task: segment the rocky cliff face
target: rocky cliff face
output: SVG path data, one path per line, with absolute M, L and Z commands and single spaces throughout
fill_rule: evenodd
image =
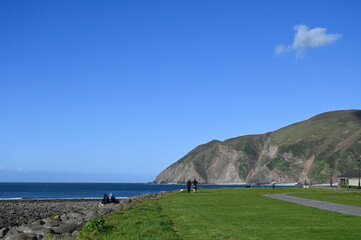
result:
M 182 158 L 160 173 L 153 182 L 158 183 L 183 183 L 190 179 L 197 178 L 198 182 L 211 184 L 222 183 L 253 183 L 257 182 L 268 183 L 275 179 L 278 183 L 295 182 L 301 182 L 326 183 L 331 176 L 335 181 L 338 175 L 350 169 L 357 167 L 356 162 L 361 156 L 361 110 L 348 110 L 330 112 L 318 115 L 306 121 L 294 124 L 270 133 L 237 137 L 222 142 L 215 140 L 203 145 L 198 146 Z

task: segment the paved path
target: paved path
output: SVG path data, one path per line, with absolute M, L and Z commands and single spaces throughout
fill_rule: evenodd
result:
M 302 198 L 290 196 L 288 196 L 286 192 L 285 194 L 270 194 L 264 195 L 264 196 L 275 199 L 291 202 L 299 204 L 306 206 L 313 207 L 325 210 L 332 211 L 344 214 L 359 216 L 361 216 L 361 207 L 352 206 L 322 201 Z

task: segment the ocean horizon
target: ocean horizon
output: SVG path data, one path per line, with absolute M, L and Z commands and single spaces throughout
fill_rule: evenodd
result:
M 6 200 L 7 199 L 100 199 L 105 194 L 113 193 L 116 197 L 121 198 L 132 197 L 136 195 L 140 195 L 146 193 L 164 191 L 171 191 L 180 187 L 182 185 L 176 186 L 152 186 L 146 183 L 83 183 L 53 182 L 6 182 L 0 183 L 0 199 Z
M 159 184 L 137 183 L 71 183 L 49 182 L 0 182 L 0 200 L 23 199 L 100 199 L 106 194 L 112 193 L 118 198 L 125 198 L 148 193 L 156 193 L 162 191 L 171 191 L 181 189 L 186 189 L 185 184 Z M 199 184 L 199 188 L 244 188 L 247 184 L 239 184 L 231 185 L 227 184 L 221 185 L 205 185 Z

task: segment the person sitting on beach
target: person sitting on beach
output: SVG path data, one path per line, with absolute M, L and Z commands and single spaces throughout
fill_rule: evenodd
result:
M 104 196 L 101 202 L 102 205 L 106 204 L 110 202 L 109 198 L 106 193 L 105 195 L 104 193 Z
M 115 197 L 111 192 L 109 195 L 110 198 L 109 201 L 111 203 L 118 203 Z

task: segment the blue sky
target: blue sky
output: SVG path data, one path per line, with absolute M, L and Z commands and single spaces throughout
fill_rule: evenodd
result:
M 327 111 L 346 109 L 360 109 L 361 71 L 361 1 L 124 1 L 15 1 L 0 1 L 0 181 L 27 181 L 146 182 L 154 180 L 157 174 L 198 145 L 215 139 L 222 140 L 243 135 L 269 132 Z

